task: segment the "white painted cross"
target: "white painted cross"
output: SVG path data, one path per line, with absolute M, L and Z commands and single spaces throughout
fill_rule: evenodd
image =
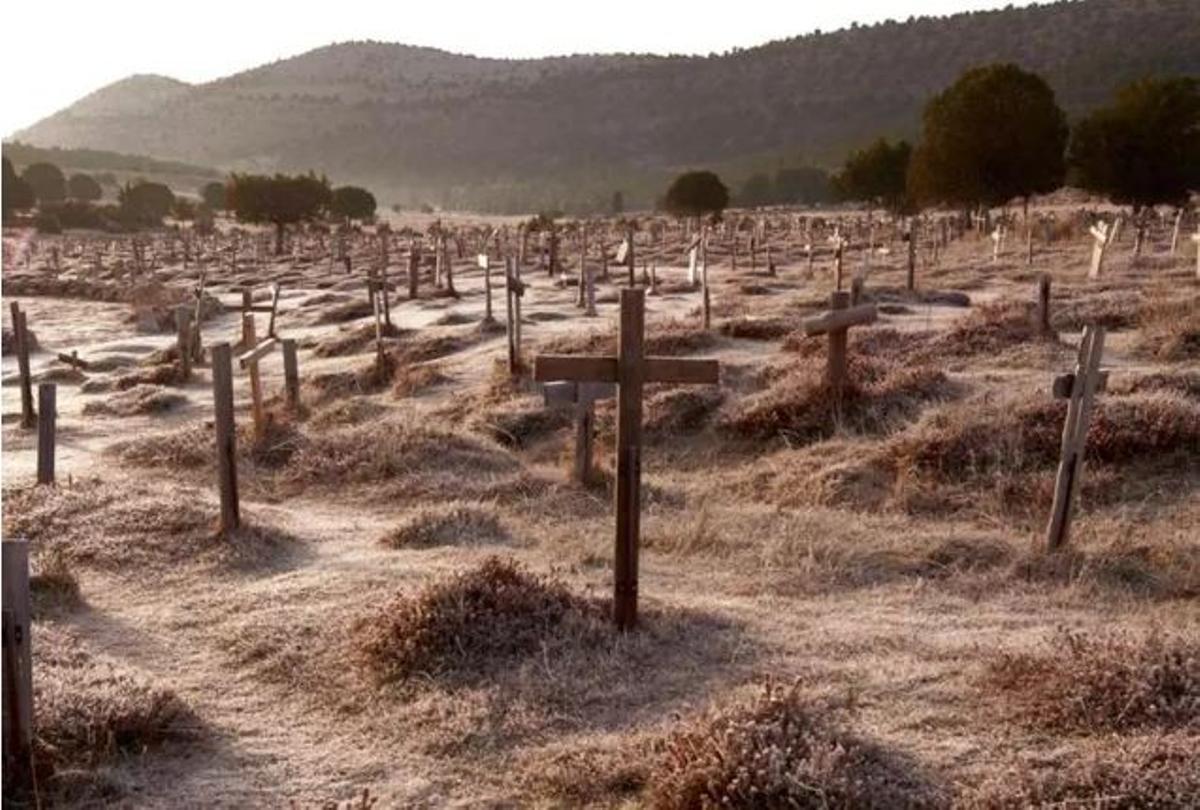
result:
M 1199 281 L 1200 279 L 1200 223 L 1198 223 L 1196 233 L 1192 235 L 1191 240 L 1196 243 L 1197 249 L 1197 253 L 1196 276 Z
M 1102 221 L 1098 221 L 1088 230 L 1094 241 L 1091 262 L 1089 270 L 1089 278 L 1094 279 L 1100 276 L 1103 259 L 1109 242 L 1110 230 L 1108 224 Z

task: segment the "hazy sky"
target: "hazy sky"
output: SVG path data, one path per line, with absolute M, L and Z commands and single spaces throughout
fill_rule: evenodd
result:
M 420 0 L 352 0 L 272 2 L 265 0 L 203 0 L 170 4 L 157 0 L 15 0 L 6 4 L 2 17 L 6 34 L 0 56 L 3 97 L 0 106 L 0 132 L 7 134 L 36 121 L 100 87 L 134 73 L 157 73 L 190 82 L 203 82 L 333 42 L 366 39 L 430 46 L 483 56 L 526 57 L 587 52 L 710 53 L 811 32 L 916 15 L 938 15 L 1004 6 L 1005 0 L 843 0 L 835 3 L 776 0 L 746 0 L 716 4 L 653 0 L 599 0 L 595 3 L 543 0 Z

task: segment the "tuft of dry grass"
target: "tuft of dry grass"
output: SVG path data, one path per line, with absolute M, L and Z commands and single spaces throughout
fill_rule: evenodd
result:
M 720 427 L 731 434 L 761 440 L 780 438 L 791 443 L 807 443 L 830 437 L 841 427 L 855 432 L 875 434 L 889 433 L 914 416 L 926 402 L 949 398 L 954 391 L 943 372 L 929 366 L 906 367 L 855 355 L 850 358 L 839 410 L 834 391 L 827 381 L 824 366 L 810 360 L 803 360 L 792 365 L 764 391 L 747 397 L 721 419 Z
M 1091 808 L 1107 810 L 1172 810 L 1195 807 L 1200 791 L 1200 769 L 1196 762 L 1197 738 L 1190 736 L 1155 736 L 1147 738 L 1118 738 L 1110 745 L 1063 762 L 1041 763 L 1029 762 L 998 771 L 957 799 L 955 805 L 962 810 L 1023 810 L 1027 808 Z
M 797 323 L 793 320 L 782 318 L 761 318 L 741 317 L 727 320 L 720 324 L 719 329 L 720 334 L 733 338 L 761 341 L 769 341 L 782 339 L 797 329 Z
M 688 386 L 655 391 L 646 398 L 644 428 L 647 433 L 674 436 L 701 430 L 708 424 L 724 400 L 724 393 L 716 386 Z
M 184 395 L 167 391 L 156 385 L 140 384 L 100 401 L 92 401 L 85 404 L 82 409 L 83 415 L 102 415 L 124 417 L 164 412 L 185 403 L 188 399 Z
M 934 807 L 947 805 L 943 790 L 919 772 L 918 768 L 900 755 L 840 729 L 827 719 L 826 710 L 804 699 L 797 690 L 768 686 L 762 695 L 751 703 L 713 709 L 667 737 L 649 778 L 650 805 L 665 810 L 702 810 L 719 807 L 858 808 Z
M 933 341 L 931 348 L 934 357 L 947 355 L 959 357 L 995 354 L 1014 347 L 1053 338 L 1041 333 L 1036 324 L 1033 303 L 1019 301 L 1001 301 L 982 305 L 968 316 L 956 322 L 950 330 Z
M 361 398 L 337 400 L 315 410 L 306 423 L 316 430 L 321 430 L 362 424 L 376 419 L 386 412 L 386 408 L 376 402 Z
M 426 548 L 451 545 L 479 545 L 502 544 L 509 541 L 510 537 L 493 508 L 485 505 L 456 502 L 419 507 L 407 514 L 399 524 L 379 540 L 383 545 L 393 548 Z
M 181 383 L 181 369 L 177 362 L 166 363 L 153 365 L 147 368 L 141 369 L 119 376 L 114 383 L 116 390 L 125 391 L 146 386 L 157 386 Z
M 1135 347 L 1140 354 L 1165 362 L 1174 362 L 1200 359 L 1200 295 L 1192 295 L 1188 297 L 1173 299 L 1159 297 L 1148 301 L 1141 309 L 1138 315 L 1139 332 Z
M 30 574 L 29 582 L 34 612 L 40 614 L 54 613 L 73 609 L 82 603 L 79 582 L 62 547 L 55 547 L 34 556 L 34 571 Z
M 184 470 L 205 468 L 214 464 L 215 452 L 215 439 L 211 429 L 200 425 L 194 425 L 173 431 L 145 436 L 114 444 L 111 450 L 122 462 L 142 467 Z
M 34 646 L 34 701 L 37 708 L 35 747 L 40 763 L 59 773 L 66 770 L 93 769 L 110 763 L 123 754 L 144 754 L 148 749 L 168 741 L 193 736 L 196 722 L 189 708 L 171 690 L 155 686 L 131 670 L 88 652 L 79 639 L 64 630 L 52 625 L 39 628 Z
M 1105 636 L 1084 635 L 1063 630 L 1037 652 L 999 652 L 987 663 L 981 687 L 1003 699 L 1005 715 L 1031 726 L 1056 731 L 1095 733 L 1151 728 L 1164 729 L 1189 728 L 1200 731 L 1200 640 L 1156 632 L 1141 638 L 1116 633 Z
M 479 565 L 430 584 L 415 594 L 396 596 L 379 609 L 356 620 L 351 629 L 351 642 L 359 663 L 381 682 L 394 682 L 416 677 L 475 679 L 504 668 L 514 661 L 557 646 L 587 644 L 607 637 L 603 611 L 595 602 L 573 594 L 562 582 L 532 573 L 512 561 L 490 556 Z
M 436 365 L 421 364 L 423 365 L 403 365 L 395 371 L 392 391 L 393 395 L 399 398 L 416 396 L 438 386 L 445 384 L 450 378 Z

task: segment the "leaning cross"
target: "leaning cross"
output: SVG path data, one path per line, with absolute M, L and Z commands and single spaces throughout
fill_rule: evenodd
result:
M 1093 249 L 1089 273 L 1089 278 L 1095 279 L 1099 277 L 1104 256 L 1109 240 L 1110 231 L 1107 223 L 1099 221 L 1088 230 L 1094 240 Z
M 828 335 L 828 356 L 827 379 L 835 394 L 835 406 L 839 410 L 846 378 L 847 352 L 847 334 L 850 327 L 874 322 L 878 318 L 875 304 L 868 304 L 850 307 L 851 293 L 839 290 L 831 293 L 830 311 L 807 319 L 801 324 L 805 336 Z
M 584 486 L 588 483 L 592 472 L 595 402 L 602 399 L 611 399 L 616 393 L 614 384 L 606 382 L 572 382 L 560 381 L 546 383 L 543 388 L 544 401 L 547 407 L 573 408 L 576 429 L 573 479 Z
M 1103 327 L 1089 325 L 1084 329 L 1074 373 L 1057 378 L 1053 387 L 1055 397 L 1069 399 L 1061 442 L 1060 462 L 1056 478 L 1052 509 L 1046 532 L 1047 549 L 1053 551 L 1065 545 L 1069 537 L 1073 508 L 1079 490 L 1087 437 L 1095 395 L 1106 387 L 1107 374 L 1099 369 L 1103 350 L 1105 331 Z
M 576 356 L 542 355 L 535 358 L 534 379 L 540 382 L 560 381 L 616 383 L 618 395 L 617 420 L 617 456 L 615 557 L 614 566 L 614 620 L 619 629 L 626 630 L 636 625 L 637 607 L 638 552 L 640 526 L 640 477 L 643 387 L 645 383 L 714 384 L 718 382 L 719 368 L 717 361 L 643 356 L 645 290 L 638 288 L 620 290 L 620 321 L 617 356 Z

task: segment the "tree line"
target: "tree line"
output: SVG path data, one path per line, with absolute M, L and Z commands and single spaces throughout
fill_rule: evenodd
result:
M 290 224 L 325 218 L 366 221 L 374 220 L 377 202 L 369 190 L 355 186 L 332 187 L 327 178 L 312 173 L 295 175 L 231 174 L 225 182 L 210 181 L 198 189 L 197 198 L 175 194 L 166 184 L 137 180 L 119 187 L 115 204 L 101 204 L 103 189 L 95 178 L 83 172 L 67 176 L 54 163 L 45 162 L 31 163 L 18 174 L 8 157 L 3 157 L 3 216 L 5 221 L 18 212 L 38 209 L 34 224 L 43 232 L 56 233 L 65 228 L 88 228 L 122 230 L 159 226 L 167 216 L 209 227 L 218 212 L 227 212 L 242 222 L 275 225 L 277 232 L 276 248 L 281 251 L 283 229 Z

